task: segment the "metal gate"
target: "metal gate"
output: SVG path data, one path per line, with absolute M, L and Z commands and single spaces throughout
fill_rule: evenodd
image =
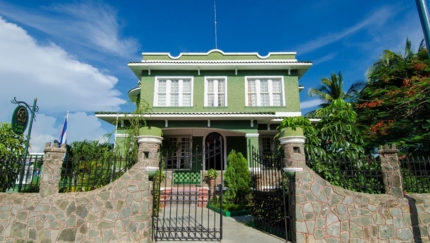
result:
M 194 152 L 185 153 L 179 149 L 164 156 L 160 159 L 160 171 L 154 176 L 154 185 L 153 196 L 154 200 L 153 223 L 153 240 L 157 241 L 162 240 L 216 240 L 221 241 L 222 237 L 222 215 L 218 212 L 222 211 L 223 188 L 223 181 L 224 157 L 222 139 L 206 145 L 204 149 L 197 148 Z M 218 176 L 215 184 L 211 185 L 205 176 L 205 171 L 211 168 L 221 168 L 218 172 Z M 215 206 L 209 209 L 208 202 Z M 182 147 L 179 141 L 177 148 Z
M 282 169 L 283 165 L 283 158 L 282 154 L 276 153 L 260 153 L 252 147 L 251 174 L 253 178 L 253 190 L 252 194 L 253 198 L 251 212 L 253 219 L 254 227 L 263 231 L 276 235 L 285 239 L 288 241 L 292 240 L 292 222 L 288 209 L 292 198 L 288 189 L 288 179 Z

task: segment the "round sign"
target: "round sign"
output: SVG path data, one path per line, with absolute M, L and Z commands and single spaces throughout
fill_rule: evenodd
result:
M 20 105 L 14 110 L 12 118 L 12 130 L 17 134 L 23 134 L 27 126 L 29 117 L 27 108 L 24 106 Z

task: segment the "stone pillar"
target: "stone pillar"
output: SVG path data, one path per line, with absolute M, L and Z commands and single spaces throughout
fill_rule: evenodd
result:
M 283 157 L 284 166 L 283 170 L 288 179 L 288 184 L 289 206 L 287 209 L 290 216 L 291 232 L 287 232 L 287 234 L 292 233 L 292 242 L 297 242 L 297 238 L 296 221 L 297 217 L 296 212 L 296 187 L 297 185 L 296 180 L 295 173 L 302 171 L 306 164 L 304 147 L 305 139 L 303 132 L 301 128 L 297 128 L 294 130 L 291 128 L 285 128 L 281 133 L 280 138 L 280 142 L 282 146 L 284 153 L 284 159 Z
M 286 128 L 281 134 L 280 141 L 282 148 L 284 152 L 284 168 L 302 168 L 306 164 L 305 157 L 305 153 L 304 148 L 305 138 L 300 127 L 295 130 L 290 129 L 292 128 Z
M 61 170 L 64 157 L 66 150 L 64 143 L 59 149 L 58 143 L 54 143 L 52 147 L 50 142 L 45 144 L 44 152 L 45 154 L 43 160 L 42 171 L 42 175 L 40 183 L 40 189 L 39 193 L 42 198 L 58 193 L 59 189 L 59 184 L 61 177 Z
M 143 216 L 144 214 L 148 220 L 143 230 L 143 234 L 144 238 L 142 242 L 150 242 L 151 237 L 152 233 L 151 231 L 152 227 L 152 219 L 153 209 L 155 205 L 153 205 L 153 196 L 152 192 L 153 186 L 151 182 L 149 181 L 149 177 L 154 175 L 159 168 L 159 150 L 162 139 L 161 134 L 161 129 L 154 127 L 148 129 L 148 127 L 140 128 L 139 134 L 136 138 L 139 145 L 138 156 L 138 162 L 140 166 L 144 171 L 142 181 L 149 186 L 144 186 L 143 193 L 144 196 L 143 201 L 147 202 L 149 206 L 147 212 L 142 212 Z
M 398 151 L 394 143 L 391 148 L 387 145 L 383 146 L 385 147 L 380 146 L 378 152 L 380 156 L 381 162 L 381 166 L 383 174 L 383 179 L 385 187 L 386 193 L 387 194 L 394 196 L 398 198 L 404 198 L 402 180 L 399 162 L 397 155 Z

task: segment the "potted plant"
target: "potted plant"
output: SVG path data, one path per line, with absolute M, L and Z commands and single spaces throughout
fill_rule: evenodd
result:
M 206 176 L 209 180 L 212 179 L 216 179 L 218 175 L 218 173 L 215 169 L 211 168 L 213 169 L 208 169 L 210 170 L 206 171 Z
M 212 190 L 213 191 L 215 186 L 215 182 L 218 175 L 218 172 L 214 169 L 213 168 L 206 171 L 206 175 L 207 179 L 209 182 L 209 186 L 210 190 Z

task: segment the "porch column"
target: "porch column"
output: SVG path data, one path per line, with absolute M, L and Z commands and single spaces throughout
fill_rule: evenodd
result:
M 385 147 L 380 146 L 378 152 L 380 156 L 381 162 L 381 166 L 383 174 L 383 179 L 385 187 L 386 194 L 394 196 L 400 199 L 404 197 L 403 190 L 403 186 L 400 168 L 398 157 L 397 155 L 398 151 L 394 143 L 391 148 L 387 145 L 383 146 Z
M 245 135 L 247 143 L 247 153 L 248 167 L 251 167 L 252 150 L 253 146 L 258 152 L 259 146 L 259 134 L 257 133 L 247 133 Z
M 154 175 L 159 168 L 159 150 L 162 139 L 161 134 L 161 129 L 155 127 L 147 128 L 149 127 L 144 127 L 139 130 L 139 134 L 136 138 L 139 145 L 138 154 L 138 162 L 140 166 L 143 170 L 143 176 L 142 180 L 144 185 L 143 192 L 143 201 L 148 207 L 143 208 L 142 215 L 142 220 L 144 220 L 145 226 L 143 230 L 144 241 L 149 243 L 151 238 L 152 232 L 151 233 L 152 225 L 153 201 L 153 197 L 151 192 L 153 187 L 152 182 L 149 181 L 149 177 Z

